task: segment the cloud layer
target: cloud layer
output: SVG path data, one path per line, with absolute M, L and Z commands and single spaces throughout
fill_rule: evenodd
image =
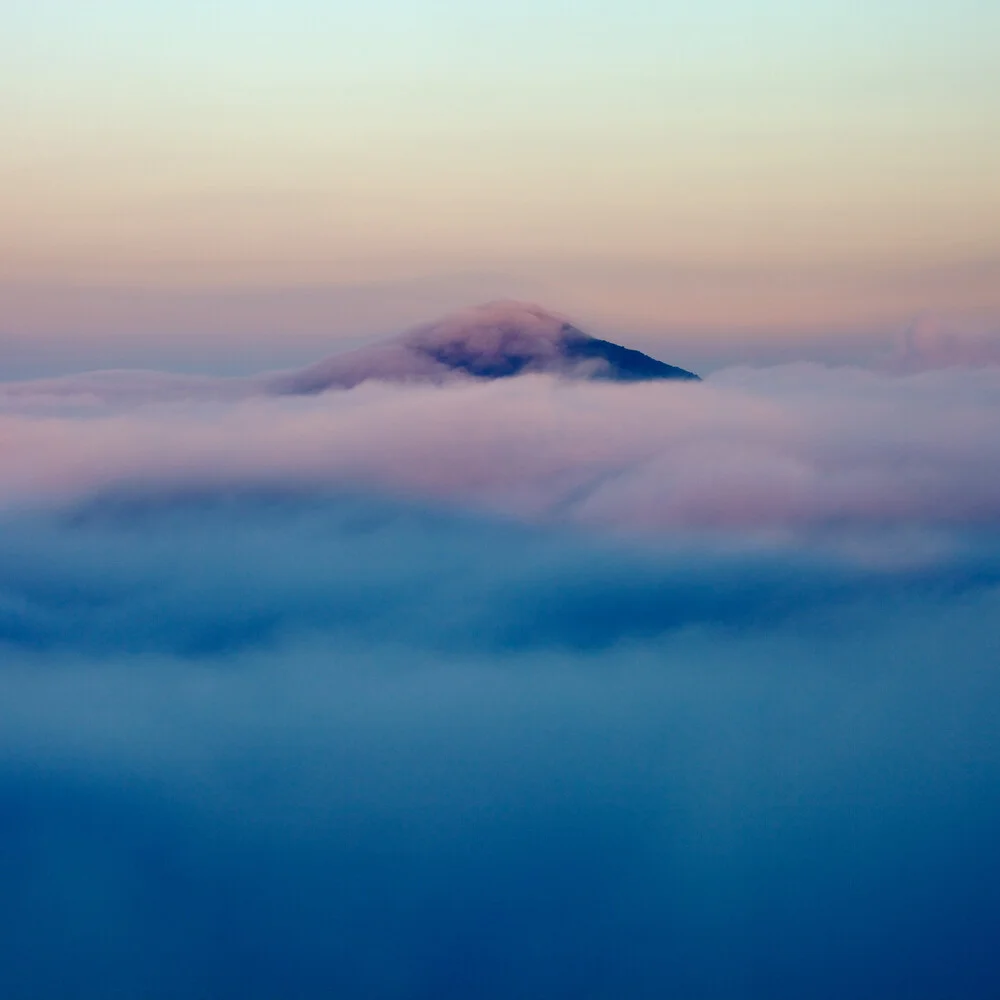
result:
M 537 374 L 495 382 L 377 383 L 298 399 L 267 394 L 258 384 L 118 375 L 0 387 L 0 994 L 7 998 L 387 998 L 775 998 L 990 997 L 1000 974 L 994 939 L 998 912 L 1000 645 L 1000 369 L 954 367 L 903 376 L 798 365 L 721 371 L 702 383 L 600 384 Z
M 0 808 L 3 818 L 0 979 L 5 997 L 354 997 L 661 996 L 668 992 L 721 997 L 986 996 L 999 971 L 993 941 L 1000 876 L 995 864 L 1000 766 L 997 561 L 986 552 L 920 573 L 866 572 L 808 558 L 621 549 L 567 534 L 359 497 L 206 491 L 105 496 L 65 511 L 6 517 L 1 530 Z
M 291 487 L 376 489 L 539 521 L 633 531 L 727 534 L 747 540 L 858 539 L 873 556 L 900 538 L 906 551 L 917 556 L 948 533 L 993 527 L 1000 517 L 1000 370 L 956 368 L 899 378 L 856 369 L 795 365 L 768 369 L 729 369 L 703 383 L 591 384 L 538 375 L 494 382 L 468 380 L 437 386 L 368 382 L 352 390 L 296 399 L 245 393 L 228 399 L 208 380 L 213 398 L 177 398 L 154 382 L 151 402 L 143 394 L 150 379 L 103 376 L 115 389 L 102 395 L 87 376 L 55 393 L 48 384 L 24 383 L 0 387 L 0 506 L 71 500 L 123 482 L 168 488 L 176 483 L 252 484 Z

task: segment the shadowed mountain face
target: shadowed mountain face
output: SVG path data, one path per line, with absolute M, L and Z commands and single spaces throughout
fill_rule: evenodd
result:
M 149 371 L 99 371 L 24 382 L 0 383 L 0 408 L 36 405 L 109 405 L 128 406 L 193 399 L 231 401 L 259 396 L 305 395 L 350 388 L 369 381 L 440 384 L 463 377 L 490 380 L 531 373 L 549 373 L 563 378 L 628 382 L 648 380 L 699 380 L 697 375 L 617 344 L 590 336 L 559 317 L 536 306 L 513 302 L 496 302 L 457 312 L 394 337 L 358 349 L 337 354 L 303 368 L 243 377 L 224 377 Z
M 697 380 L 698 375 L 655 359 L 640 352 L 589 336 L 564 320 L 536 306 L 513 302 L 497 302 L 465 310 L 416 328 L 399 337 L 329 358 L 303 369 L 273 377 L 268 385 L 272 392 L 292 394 L 316 393 L 332 388 L 347 388 L 369 379 L 398 380 L 441 380 L 458 373 L 488 380 L 535 372 L 545 372 L 575 378 L 633 381 L 666 379 Z

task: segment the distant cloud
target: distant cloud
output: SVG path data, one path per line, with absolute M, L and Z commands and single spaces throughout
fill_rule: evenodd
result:
M 969 316 L 938 314 L 920 316 L 901 336 L 892 363 L 895 368 L 904 371 L 922 371 L 953 367 L 979 367 L 1000 364 L 1000 316 Z

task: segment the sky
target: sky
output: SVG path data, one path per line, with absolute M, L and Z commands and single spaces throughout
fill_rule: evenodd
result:
M 387 333 L 453 308 L 497 297 L 536 300 L 610 333 L 684 341 L 718 341 L 734 355 L 748 336 L 797 341 L 829 335 L 898 331 L 922 314 L 996 314 L 1000 309 L 1000 69 L 994 55 L 1000 12 L 990 0 L 885 0 L 869 5 L 730 0 L 696 5 L 642 0 L 484 4 L 406 0 L 365 4 L 292 0 L 282 3 L 12 0 L 0 8 L 0 54 L 6 73 L 0 101 L 0 325 L 9 376 L 57 370 L 59 356 L 92 366 L 164 362 L 212 367 L 244 351 L 246 365 L 303 360 L 319 343 Z

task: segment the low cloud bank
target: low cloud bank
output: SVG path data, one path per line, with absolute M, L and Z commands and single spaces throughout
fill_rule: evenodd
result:
M 994 945 L 1000 882 L 994 847 L 1000 831 L 997 650 L 1000 564 L 987 545 L 918 572 L 859 569 L 805 555 L 621 548 L 584 536 L 369 498 L 200 488 L 198 492 L 112 494 L 54 512 L 8 515 L 0 528 L 0 817 L 0 989 L 5 997 L 387 997 L 777 997 L 988 996 L 1000 969 Z
M 697 997 L 731 1000 L 993 997 L 1000 972 L 994 933 L 1000 913 L 1000 738 L 1000 548 L 1000 369 L 954 367 L 905 376 L 803 365 L 720 371 L 701 384 L 595 384 L 536 374 L 490 383 L 378 384 L 302 398 L 173 388 L 124 376 L 115 391 L 0 386 L 0 993 L 6 1000 L 205 997 L 238 1000 Z
M 285 487 L 373 489 L 546 523 L 692 536 L 697 533 L 753 544 L 828 543 L 872 560 L 924 559 L 969 526 L 989 530 L 1000 518 L 1000 368 L 950 369 L 896 378 L 859 370 L 799 365 L 767 369 L 728 369 L 701 383 L 594 384 L 535 375 L 492 382 L 467 381 L 441 386 L 368 383 L 347 391 L 293 399 L 266 397 L 127 403 L 0 391 L 0 508 L 68 501 L 125 482 L 166 489 L 178 483 L 251 483 Z
M 28 651 L 219 656 L 314 633 L 361 644 L 388 639 L 444 652 L 505 654 L 534 649 L 596 650 L 693 627 L 712 626 L 761 632 L 816 615 L 823 621 L 872 599 L 904 601 L 945 592 L 955 596 L 993 586 L 1000 554 L 993 534 L 971 535 L 933 560 L 885 566 L 830 553 L 774 547 L 726 547 L 664 540 L 639 548 L 592 539 L 575 531 L 529 527 L 366 496 L 328 496 L 314 492 L 199 488 L 170 492 L 118 491 L 52 513 L 10 516 L 0 522 L 0 642 Z

